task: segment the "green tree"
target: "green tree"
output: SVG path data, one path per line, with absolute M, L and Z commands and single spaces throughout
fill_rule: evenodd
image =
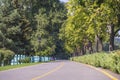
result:
M 35 51 L 37 55 L 44 56 L 58 55 L 56 54 L 59 53 L 58 46 L 59 48 L 58 44 L 60 41 L 58 36 L 59 30 L 63 22 L 66 17 L 65 12 L 67 11 L 64 9 L 64 5 L 62 2 L 61 4 L 59 0 L 55 0 L 51 1 L 49 0 L 47 1 L 40 1 L 40 5 L 36 6 L 39 10 L 35 17 L 36 27 L 33 33 L 31 42 L 34 50 Z
M 114 50 L 114 39 L 116 35 L 120 29 L 120 11 L 119 13 L 120 9 L 120 5 L 119 7 L 120 3 L 120 1 L 118 0 L 111 0 L 109 1 L 107 0 L 105 4 L 106 4 L 110 11 L 110 15 L 109 13 L 108 17 L 109 15 L 108 20 L 109 23 L 108 24 L 110 37 L 109 48 L 110 52 L 112 50 Z
M 96 46 L 95 52 L 96 51 L 102 51 L 103 49 L 103 42 L 109 42 L 111 43 L 109 44 L 113 46 L 114 40 L 114 28 L 115 27 L 111 26 L 111 23 L 117 24 L 116 21 L 120 19 L 116 16 L 120 13 L 118 12 L 119 8 L 119 2 L 117 2 L 117 0 L 114 2 L 117 6 L 116 5 L 117 9 L 114 7 L 115 8 L 110 7 L 111 5 L 113 6 L 112 0 L 109 2 L 101 0 L 97 0 L 93 1 L 89 0 L 88 1 L 80 0 L 70 0 L 67 4 L 66 6 L 68 10 L 68 18 L 64 24 L 64 27 L 62 27 L 60 36 L 61 38 L 61 39 L 65 41 L 65 46 L 68 51 L 74 53 L 78 55 L 79 53 L 82 54 L 86 53 L 86 49 L 91 50 L 93 51 L 93 46 L 91 45 L 95 44 Z M 108 28 L 108 24 L 110 24 L 111 28 Z M 118 31 L 120 29 L 116 27 L 116 31 Z M 110 34 L 107 32 L 110 31 Z M 92 53 L 90 51 L 88 52 Z M 115 10 L 115 14 L 114 12 Z M 111 37 L 108 37 L 109 36 Z M 110 38 L 110 41 L 109 40 Z
M 30 38 L 31 34 L 30 34 L 32 31 L 32 23 L 29 23 L 33 21 L 31 20 L 32 18 L 31 16 L 32 12 L 30 12 L 30 11 L 32 7 L 31 6 L 30 1 L 31 3 L 31 0 L 27 1 L 21 0 L 5 0 L 7 1 L 2 0 L 1 3 L 1 18 L 0 16 L 1 20 L 1 35 L 4 34 L 4 38 L 1 40 L 3 41 L 2 44 L 3 42 L 2 47 L 4 47 L 10 49 L 17 53 L 22 54 L 24 54 L 29 55 L 31 51 Z M 29 11 L 30 13 L 30 15 L 28 15 Z M 28 3 L 29 1 L 29 5 Z M 10 43 L 7 43 L 8 42 Z

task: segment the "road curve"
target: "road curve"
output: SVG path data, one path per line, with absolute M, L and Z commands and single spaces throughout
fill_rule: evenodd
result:
M 95 69 L 83 64 L 69 61 L 55 61 L 57 62 L 52 62 L 40 64 L 32 66 L 22 68 L 18 69 L 9 70 L 5 71 L 1 71 L 0 74 L 0 80 L 117 80 L 116 78 L 112 79 L 107 75 L 106 75 L 103 73 Z

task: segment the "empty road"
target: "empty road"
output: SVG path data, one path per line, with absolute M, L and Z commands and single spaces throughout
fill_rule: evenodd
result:
M 101 72 L 99 71 L 93 68 L 92 68 L 89 66 L 79 63 L 68 61 L 54 61 L 56 62 L 52 62 L 40 64 L 32 66 L 22 68 L 18 69 L 9 70 L 5 71 L 1 71 L 0 74 L 0 80 L 119 80 L 117 79 L 113 76 L 104 72 L 105 71 Z

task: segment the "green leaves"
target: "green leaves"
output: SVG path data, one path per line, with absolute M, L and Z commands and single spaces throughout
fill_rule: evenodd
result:
M 120 56 L 119 53 L 120 51 L 116 51 L 113 53 L 114 52 L 108 53 L 102 52 L 94 54 L 90 54 L 79 57 L 74 57 L 70 59 L 77 62 L 80 62 L 91 65 L 98 67 L 103 67 L 101 68 L 109 69 L 115 72 L 120 74 L 120 67 L 119 69 L 120 63 L 119 64 L 120 60 Z
M 109 40 L 109 35 L 111 35 L 107 32 L 109 28 L 108 29 L 107 25 L 112 23 L 117 24 L 117 20 L 116 13 L 118 14 L 118 12 L 114 13 L 114 10 L 118 10 L 119 5 L 118 7 L 119 1 L 117 5 L 117 0 L 114 2 L 111 0 L 110 2 L 97 0 L 95 1 L 87 0 L 70 0 L 66 5 L 68 12 L 68 17 L 61 30 L 60 37 L 61 39 L 65 41 L 66 44 L 65 45 L 68 49 L 68 45 L 70 47 L 76 52 L 75 49 L 77 44 L 78 45 L 82 48 L 82 45 L 85 44 L 89 44 L 89 41 L 93 43 L 97 44 L 95 40 L 95 36 L 98 36 L 99 39 L 101 39 L 101 41 L 108 42 Z M 113 8 L 113 10 L 110 5 L 114 5 L 112 4 L 116 4 L 117 9 Z M 70 46 L 75 46 L 73 47 Z M 86 42 L 83 42 L 84 41 Z M 82 43 L 84 44 L 81 44 Z
M 2 62 L 3 62 L 3 65 L 7 65 L 10 64 L 11 59 L 13 58 L 15 53 L 13 51 L 4 49 L 0 49 L 0 67 Z
M 36 55 L 44 56 L 53 55 L 56 53 L 60 53 L 59 52 L 55 52 L 56 48 L 57 49 L 56 45 L 58 45 L 57 42 L 59 42 L 58 36 L 59 30 L 61 26 L 62 22 L 63 23 L 65 16 L 65 14 L 64 5 L 57 0 L 53 1 L 51 4 L 51 1 L 41 1 L 40 3 L 41 5 L 36 9 L 40 9 L 39 10 L 38 14 L 35 15 L 35 20 L 36 26 L 34 27 L 36 27 L 32 35 L 31 39 L 31 43 L 33 47 L 33 49 L 36 53 Z

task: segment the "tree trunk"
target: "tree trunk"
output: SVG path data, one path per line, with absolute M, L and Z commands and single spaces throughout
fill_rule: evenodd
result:
M 78 50 L 76 45 L 75 50 L 75 56 L 78 56 Z
M 99 51 L 103 51 L 103 43 L 102 38 L 99 37 Z
M 92 43 L 93 42 L 89 41 L 89 52 L 90 54 L 94 52 L 93 51 Z
M 115 25 L 111 24 L 110 23 L 109 28 L 110 39 L 109 46 L 109 51 L 113 51 L 114 49 L 114 26 Z
M 72 55 L 72 57 L 75 57 L 75 51 Z
M 98 39 L 97 38 L 99 37 L 95 36 L 95 52 L 98 52 Z
M 117 15 L 118 23 L 118 27 L 120 27 L 120 14 Z
M 103 51 L 103 45 L 102 38 L 97 35 L 96 35 L 95 39 L 96 43 L 96 52 Z
M 77 56 L 81 56 L 82 54 L 81 55 L 81 50 L 80 46 L 76 46 L 76 50 Z
M 82 51 L 80 51 L 82 56 L 83 55 L 84 55 L 86 51 L 85 52 L 85 47 L 83 43 L 82 46 L 80 50 Z

